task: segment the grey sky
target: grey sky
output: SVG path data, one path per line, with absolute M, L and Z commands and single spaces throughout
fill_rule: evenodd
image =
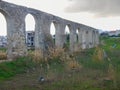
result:
M 70 0 L 68 1 L 72 3 L 64 10 L 67 12 L 72 13 L 87 12 L 92 13 L 96 16 L 100 16 L 104 17 L 109 16 L 120 16 L 120 0 Z
M 120 5 L 120 0 L 2 0 L 4 1 L 24 6 L 29 7 L 43 11 L 69 20 L 84 24 L 98 29 L 107 30 L 113 30 L 120 29 L 120 9 L 119 11 Z M 6 35 L 7 28 L 6 27 L 6 22 L 4 17 L 0 12 L 0 28 L 2 28 L 2 30 L 0 30 L 0 35 Z M 27 29 L 25 30 L 33 30 L 35 25 L 34 18 L 33 19 L 32 15 L 27 15 L 26 20 L 27 21 L 26 23 Z M 98 17 L 95 17 L 96 16 Z

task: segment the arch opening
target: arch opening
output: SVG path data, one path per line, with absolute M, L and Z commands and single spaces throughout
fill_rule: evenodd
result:
M 0 10 L 0 51 L 2 55 L 2 58 L 0 54 L 0 60 L 3 59 L 1 60 L 6 59 L 7 59 L 7 53 L 6 53 L 8 45 L 7 47 L 8 43 L 7 38 L 7 19 L 6 15 L 7 15 L 4 11 Z M 4 56 L 3 57 L 3 55 L 4 55 Z
M 30 49 L 35 49 L 35 19 L 33 15 L 29 14 L 28 14 L 25 19 L 25 28 L 26 32 L 25 30 L 26 36 L 26 44 L 29 50 Z
M 0 47 L 2 48 L 6 48 L 7 46 L 7 24 L 6 19 L 4 15 L 4 13 L 3 15 L 0 11 L 0 21 L 1 19 L 0 24 L 0 29 L 1 27 L 0 34 Z
M 65 43 L 65 48 L 69 49 L 70 45 L 70 29 L 69 25 L 66 25 L 64 35 L 65 33 L 65 40 L 64 45 Z
M 78 38 L 79 34 L 79 29 L 77 29 L 76 32 L 76 43 L 80 42 L 79 41 L 79 36 Z
M 50 26 L 50 33 L 52 37 L 52 39 L 54 43 L 55 46 L 56 38 L 56 30 L 55 23 L 53 21 Z
M 7 29 L 6 25 L 7 27 L 5 17 L 0 11 L 0 21 L 1 19 L 0 24 L 0 28 L 3 30 L 0 30 L 0 36 L 6 36 L 7 34 Z

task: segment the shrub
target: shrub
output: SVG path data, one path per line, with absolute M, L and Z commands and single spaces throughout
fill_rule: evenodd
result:
M 48 53 L 49 51 L 47 58 L 48 60 L 59 61 L 59 62 L 64 61 L 63 59 L 65 58 L 61 58 L 65 56 L 65 53 L 63 48 L 49 48 Z
M 36 51 L 29 52 L 28 57 L 32 58 L 33 61 L 37 63 L 43 62 L 43 58 L 44 58 L 43 54 L 41 50 L 34 50 Z
M 0 51 L 0 60 L 6 60 L 7 59 L 7 55 L 6 52 Z
M 93 55 L 93 60 L 96 62 L 102 62 L 104 59 L 104 55 L 105 57 L 103 49 L 99 47 L 96 47 L 95 51 Z

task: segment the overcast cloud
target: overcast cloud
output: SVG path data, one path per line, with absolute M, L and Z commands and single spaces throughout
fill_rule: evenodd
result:
M 96 16 L 120 16 L 120 0 L 69 0 L 70 3 L 68 7 L 65 8 L 65 12 L 73 13 L 84 12 L 88 12 L 92 13 Z

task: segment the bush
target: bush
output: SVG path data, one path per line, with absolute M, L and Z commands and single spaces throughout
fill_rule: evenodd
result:
M 0 51 L 0 60 L 6 60 L 7 59 L 7 55 L 6 52 Z

